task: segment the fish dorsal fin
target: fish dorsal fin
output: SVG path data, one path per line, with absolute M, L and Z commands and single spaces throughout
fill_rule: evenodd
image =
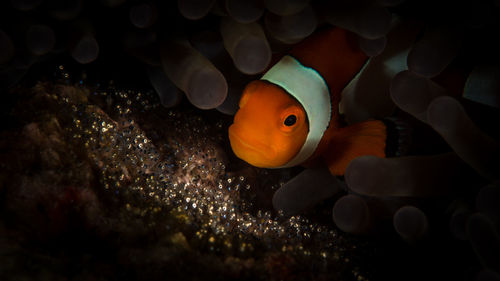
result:
M 297 166 L 307 160 L 315 151 L 330 123 L 332 106 L 328 87 L 322 76 L 315 70 L 309 67 L 302 65 L 298 60 L 291 56 L 285 56 L 275 65 L 261 78 L 281 87 L 301 104 L 306 112 L 309 124 L 309 132 L 304 144 L 299 152 L 293 159 L 283 166 L 278 168 Z
M 314 34 L 293 47 L 290 54 L 299 60 L 302 65 L 313 68 L 323 77 L 327 84 L 333 99 L 338 103 L 341 92 L 348 83 L 353 79 L 363 66 L 368 58 L 359 48 L 356 35 L 346 30 L 336 27 L 331 27 Z

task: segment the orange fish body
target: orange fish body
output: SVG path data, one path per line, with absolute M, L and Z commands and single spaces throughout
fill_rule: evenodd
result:
M 307 164 L 319 159 L 325 162 L 333 175 L 343 175 L 347 166 L 352 159 L 362 155 L 373 155 L 385 158 L 386 128 L 382 121 L 374 120 L 362 122 L 345 127 L 341 127 L 338 107 L 342 90 L 362 68 L 368 58 L 357 46 L 354 35 L 348 31 L 338 28 L 331 28 L 315 34 L 297 45 L 292 50 L 265 73 L 261 79 L 249 83 L 245 89 L 239 102 L 239 109 L 229 130 L 229 137 L 232 149 L 237 156 L 252 165 L 265 168 L 280 168 Z

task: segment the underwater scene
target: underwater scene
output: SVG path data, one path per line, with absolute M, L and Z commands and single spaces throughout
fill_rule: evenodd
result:
M 364 0 L 4 0 L 0 7 L 0 280 L 359 280 L 500 280 L 500 42 L 500 0 L 463 1 Z

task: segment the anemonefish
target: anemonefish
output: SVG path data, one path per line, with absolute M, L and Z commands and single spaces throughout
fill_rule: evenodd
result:
M 239 109 L 234 117 L 234 122 L 229 128 L 229 140 L 235 155 L 254 166 L 265 168 L 281 168 L 314 163 L 318 160 L 324 161 L 333 175 L 343 175 L 350 161 L 359 156 L 370 155 L 385 157 L 387 130 L 385 123 L 379 120 L 370 120 L 343 127 L 342 118 L 339 114 L 339 104 L 342 90 L 364 66 L 368 58 L 357 46 L 355 35 L 344 29 L 333 27 L 314 34 L 294 47 L 265 73 L 260 79 L 249 83 L 244 90 L 239 102 Z

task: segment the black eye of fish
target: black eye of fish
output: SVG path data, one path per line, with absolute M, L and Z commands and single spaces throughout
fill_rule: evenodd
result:
M 296 123 L 296 119 L 297 119 L 295 115 L 290 115 L 285 119 L 284 124 L 287 126 L 291 126 L 295 124 Z

